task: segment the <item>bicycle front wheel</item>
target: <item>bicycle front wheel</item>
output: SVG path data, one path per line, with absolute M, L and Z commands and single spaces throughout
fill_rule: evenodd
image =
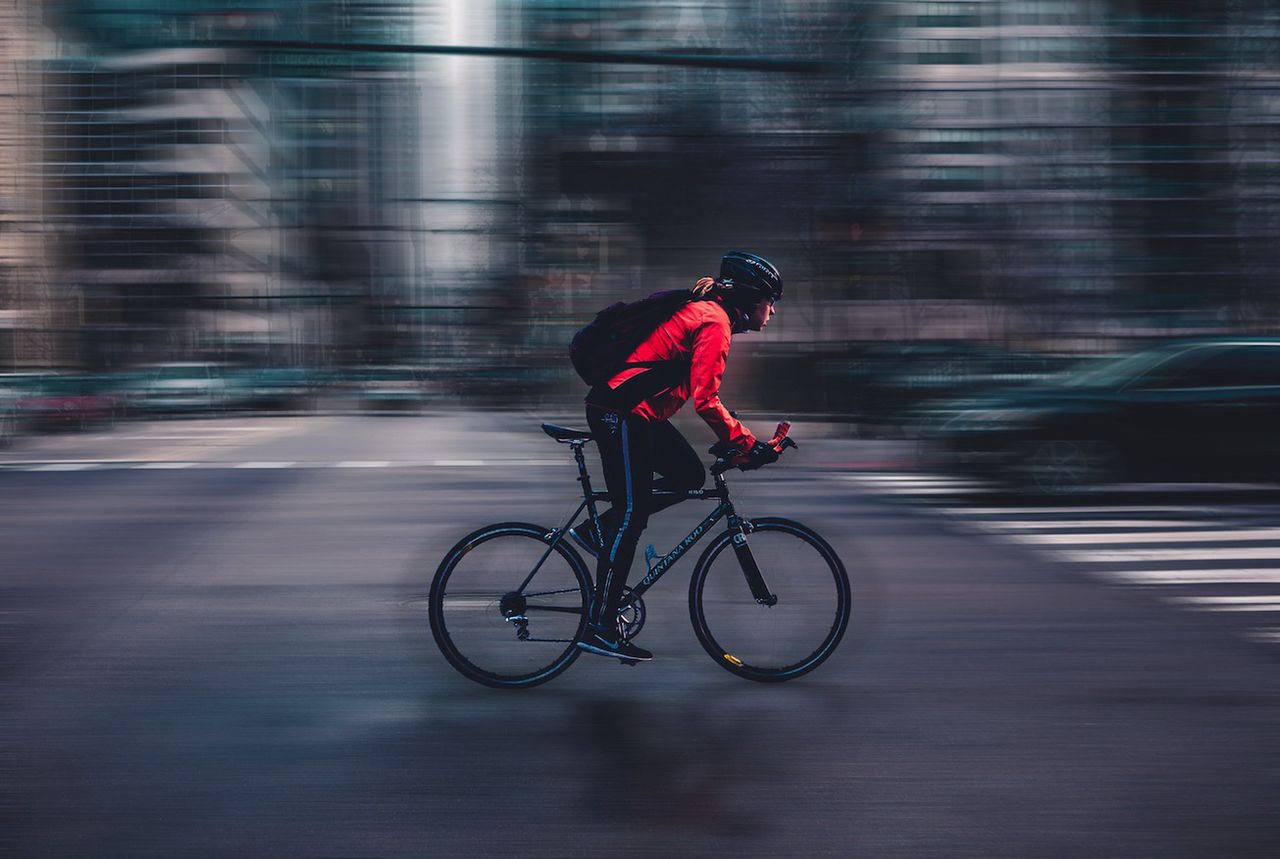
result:
M 524 688 L 544 683 L 564 671 L 582 653 L 575 645 L 585 626 L 591 581 L 584 563 L 575 550 L 562 540 L 548 553 L 551 530 L 527 523 L 504 523 L 483 528 L 462 539 L 442 560 L 430 589 L 429 614 L 433 635 L 443 655 L 455 669 L 473 681 L 496 688 Z M 545 555 L 529 585 L 519 591 L 520 585 Z
M 849 579 L 838 556 L 820 535 L 800 523 L 780 518 L 753 519 L 747 539 L 748 549 L 776 602 L 770 606 L 758 603 L 751 592 L 739 555 L 733 548 L 734 532 L 724 533 L 710 545 L 699 560 L 690 585 L 690 610 L 692 623 L 699 642 L 719 666 L 743 678 L 763 682 L 779 682 L 801 676 L 819 666 L 833 653 L 847 629 L 851 610 Z

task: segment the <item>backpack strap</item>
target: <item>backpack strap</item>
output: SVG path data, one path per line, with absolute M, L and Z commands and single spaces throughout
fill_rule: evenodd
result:
M 586 398 L 587 402 L 611 411 L 628 412 L 641 402 L 662 391 L 675 386 L 688 374 L 690 364 L 688 360 L 673 359 L 655 362 L 638 362 L 626 366 L 647 366 L 651 368 L 628 379 L 616 388 L 611 389 L 606 381 L 592 387 Z

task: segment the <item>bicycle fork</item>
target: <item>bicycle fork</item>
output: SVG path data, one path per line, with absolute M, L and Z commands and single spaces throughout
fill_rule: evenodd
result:
M 758 604 L 771 607 L 778 603 L 777 595 L 771 593 L 749 547 L 747 536 L 750 526 L 744 522 L 730 522 L 733 532 L 732 545 L 754 599 Z

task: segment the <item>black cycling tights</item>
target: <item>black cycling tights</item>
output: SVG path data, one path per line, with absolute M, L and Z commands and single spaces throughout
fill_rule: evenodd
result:
M 707 474 L 700 458 L 680 432 L 667 421 L 651 422 L 629 413 L 621 414 L 587 406 L 587 418 L 600 452 L 606 484 L 612 507 L 601 515 L 603 549 L 597 562 L 596 589 L 592 622 L 605 631 L 613 631 L 608 621 L 616 616 L 638 543 L 651 515 L 684 499 L 679 495 L 653 499 L 650 493 L 656 489 L 681 491 L 702 488 Z M 662 479 L 653 479 L 656 472 Z

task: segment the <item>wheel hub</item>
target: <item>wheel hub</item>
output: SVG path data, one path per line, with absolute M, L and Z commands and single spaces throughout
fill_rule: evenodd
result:
M 499 604 L 499 608 L 503 616 L 509 619 L 518 616 L 526 615 L 527 601 L 523 594 L 516 592 L 511 592 L 504 595 L 501 599 Z

